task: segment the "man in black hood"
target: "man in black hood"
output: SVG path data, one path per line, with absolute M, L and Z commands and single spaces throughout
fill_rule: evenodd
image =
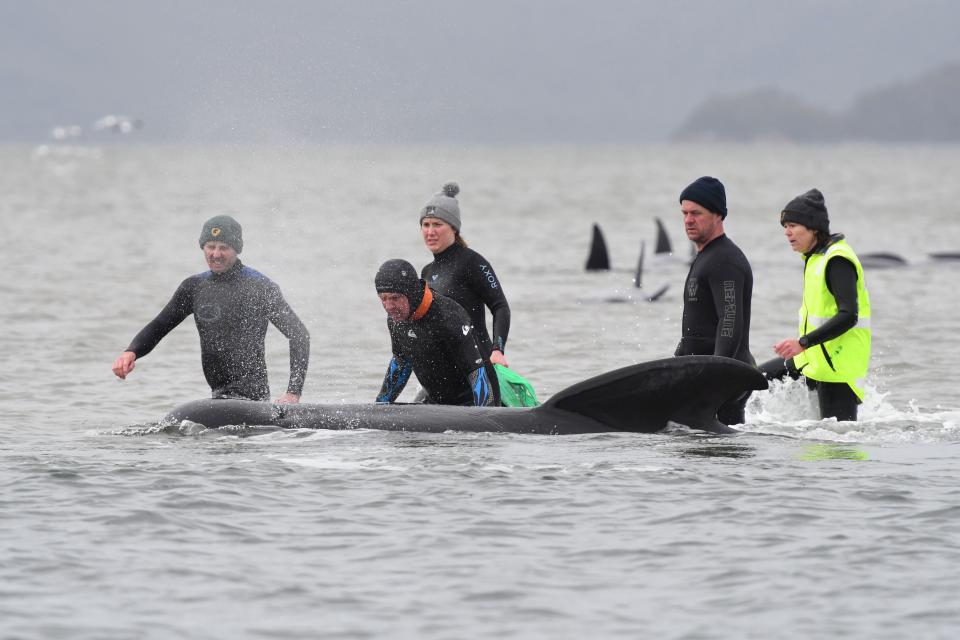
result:
M 499 390 L 493 366 L 483 357 L 467 312 L 451 299 L 432 292 L 408 261 L 393 259 L 382 264 L 375 277 L 376 290 L 388 316 L 387 323 L 392 345 L 392 357 L 377 402 L 392 403 L 399 396 L 413 371 L 427 394 L 427 401 L 436 404 L 480 406 L 500 406 Z

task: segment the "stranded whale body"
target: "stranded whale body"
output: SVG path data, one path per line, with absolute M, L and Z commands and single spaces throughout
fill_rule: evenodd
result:
M 614 431 L 652 433 L 664 429 L 670 422 L 717 433 L 737 432 L 716 419 L 717 408 L 726 401 L 747 391 L 767 389 L 767 382 L 758 369 L 733 359 L 711 356 L 686 356 L 653 361 L 626 367 L 591 378 L 561 391 L 536 408 L 504 408 L 448 406 L 416 404 L 276 404 L 243 400 L 198 400 L 179 406 L 163 419 L 166 424 L 176 424 L 188 421 L 212 428 L 237 425 L 327 429 L 376 429 L 402 431 L 437 432 L 451 431 L 556 434 L 600 433 Z

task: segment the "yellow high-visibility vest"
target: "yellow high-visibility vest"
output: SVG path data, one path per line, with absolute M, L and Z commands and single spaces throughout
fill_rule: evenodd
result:
M 831 259 L 841 257 L 850 261 L 856 268 L 857 277 L 858 320 L 855 326 L 838 337 L 820 344 L 811 346 L 794 358 L 794 363 L 804 376 L 817 381 L 847 383 L 862 402 L 865 391 L 865 383 L 871 351 L 871 310 L 868 292 L 865 286 L 863 269 L 858 258 L 847 242 L 841 239 L 827 247 L 825 251 L 816 253 L 807 257 L 804 272 L 804 286 L 802 306 L 799 311 L 799 335 L 803 336 L 821 326 L 837 313 L 836 300 L 827 287 L 826 278 L 826 266 Z

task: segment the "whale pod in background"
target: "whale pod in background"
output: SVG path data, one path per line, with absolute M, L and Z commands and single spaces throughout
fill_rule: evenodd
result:
M 591 378 L 560 391 L 540 406 L 532 408 L 475 407 L 411 404 L 275 404 L 245 400 L 202 399 L 179 406 L 164 418 L 166 425 L 190 421 L 211 429 L 226 426 L 274 426 L 283 428 L 350 429 L 373 429 L 428 432 L 462 431 L 471 432 L 504 432 L 538 434 L 566 434 L 616 432 L 655 433 L 674 423 L 716 433 L 737 432 L 717 421 L 716 414 L 721 404 L 747 391 L 767 389 L 767 381 L 757 368 L 732 359 L 713 356 L 683 356 L 632 365 Z
M 599 225 L 594 222 L 592 230 L 591 248 L 585 267 L 586 271 L 612 271 L 606 241 Z M 640 301 L 655 302 L 665 293 L 668 288 L 665 284 L 652 294 L 648 295 L 630 294 L 624 295 L 618 292 L 593 301 L 615 303 L 635 303 Z M 642 288 L 645 254 L 645 242 L 641 240 L 639 256 L 633 278 L 633 286 L 636 290 Z M 670 253 L 670 244 L 661 220 L 657 217 L 656 221 L 658 229 L 657 248 L 657 253 Z
M 898 254 L 887 252 L 871 252 L 858 255 L 863 268 L 884 269 L 910 266 L 911 263 L 906 259 Z M 928 254 L 929 258 L 936 262 L 941 262 L 960 261 L 960 252 L 934 252 Z
M 590 249 L 585 267 L 586 271 L 611 270 L 611 265 L 608 248 L 603 233 L 598 223 L 593 223 Z M 658 216 L 655 220 L 657 232 L 654 255 L 666 254 L 672 254 L 672 247 L 664 225 Z M 641 240 L 641 251 L 636 272 L 637 276 L 635 282 L 639 283 L 644 257 L 644 244 Z

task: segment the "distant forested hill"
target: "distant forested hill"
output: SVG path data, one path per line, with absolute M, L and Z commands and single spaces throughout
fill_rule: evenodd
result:
M 960 142 L 960 62 L 941 68 L 910 81 L 889 86 L 861 95 L 847 111 L 836 113 L 814 106 L 802 98 L 776 89 L 760 89 L 735 95 L 710 98 L 693 112 L 673 136 L 677 140 L 751 141 L 758 140 L 784 140 L 804 142 L 851 141 L 915 142 Z

